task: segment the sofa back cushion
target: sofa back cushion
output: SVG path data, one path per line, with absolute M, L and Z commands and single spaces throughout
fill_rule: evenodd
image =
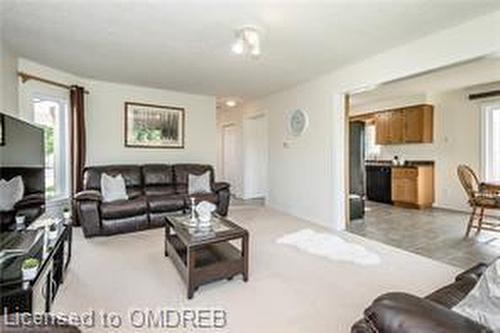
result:
M 183 194 L 187 194 L 188 190 L 188 174 L 198 175 L 202 175 L 208 171 L 210 176 L 210 185 L 212 185 L 214 181 L 214 172 L 212 166 L 208 165 L 198 164 L 177 164 L 173 166 L 175 178 L 176 186 L 177 193 Z
M 142 170 L 144 182 L 144 190 L 146 195 L 167 195 L 176 193 L 175 188 L 175 184 L 174 171 L 172 165 L 162 164 L 150 164 L 142 166 Z
M 109 165 L 105 166 L 98 166 L 88 167 L 84 169 L 84 190 L 96 190 L 101 191 L 101 179 L 103 172 L 110 176 L 114 176 L 121 174 L 125 181 L 125 183 L 129 196 L 134 197 L 142 188 L 142 175 L 140 166 L 132 165 Z

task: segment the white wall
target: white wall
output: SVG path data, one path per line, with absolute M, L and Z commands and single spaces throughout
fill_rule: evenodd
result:
M 91 165 L 111 163 L 162 163 L 188 162 L 216 164 L 216 139 L 215 98 L 209 96 L 193 95 L 164 90 L 154 89 L 96 81 L 88 81 L 85 87 L 91 92 L 87 99 L 86 113 L 87 121 L 87 149 L 88 153 L 87 162 Z M 180 107 L 185 107 L 185 149 L 160 149 L 126 148 L 124 144 L 124 101 L 129 101 Z
M 345 132 L 346 122 L 342 94 L 366 86 L 374 85 L 495 52 L 500 49 L 500 39 L 490 38 L 500 33 L 500 10 L 491 14 L 423 38 L 388 51 L 298 86 L 249 103 L 249 107 L 256 109 L 261 108 L 267 109 L 269 113 L 269 158 L 269 204 L 293 214 L 330 227 L 340 229 L 345 227 L 345 201 L 346 179 Z M 304 108 L 310 114 L 310 127 L 303 137 L 288 149 L 283 146 L 286 136 L 286 113 L 297 108 Z
M 263 198 L 267 197 L 268 146 L 268 137 L 267 114 L 265 113 L 254 115 L 249 115 L 243 118 L 243 149 L 244 157 L 243 162 L 244 180 L 243 199 Z
M 17 88 L 18 88 L 17 65 L 17 57 L 3 41 L 1 38 L 1 30 L 0 33 L 0 111 L 6 113 L 13 115 L 18 115 L 18 106 L 17 99 L 18 93 Z
M 147 88 L 92 80 L 83 78 L 24 59 L 19 59 L 19 69 L 25 72 L 69 85 L 74 84 L 82 85 L 91 93 L 85 97 L 86 112 L 87 146 L 87 165 L 125 163 L 167 163 L 186 162 L 205 163 L 216 165 L 216 139 L 215 98 L 210 96 L 193 95 L 166 90 Z M 160 149 L 124 148 L 124 103 L 127 101 L 165 105 L 185 107 L 185 149 Z M 19 103 L 22 117 L 30 121 L 32 117 L 31 100 L 36 92 L 67 98 L 69 94 L 67 90 L 34 81 L 19 84 Z
M 231 186 L 231 190 L 234 195 L 240 198 L 243 196 L 244 177 L 243 158 L 243 118 L 244 110 L 240 107 L 225 109 L 218 110 L 216 119 L 217 127 L 217 169 L 218 171 L 217 176 L 219 179 L 223 179 L 223 157 L 224 159 L 223 150 L 224 150 L 223 143 L 223 126 L 235 126 L 236 135 L 237 137 L 235 143 L 237 147 L 236 152 L 236 159 L 235 163 L 237 171 L 236 174 L 236 181 Z
M 428 99 L 427 94 L 422 93 L 420 94 L 414 94 L 407 96 L 400 96 L 396 98 L 387 99 L 383 99 L 371 102 L 360 104 L 351 104 L 350 112 L 350 116 L 359 115 L 372 112 L 380 111 L 396 107 L 397 106 L 405 106 L 412 105 L 423 104 L 427 103 Z M 351 100 L 355 100 L 355 96 L 353 96 Z

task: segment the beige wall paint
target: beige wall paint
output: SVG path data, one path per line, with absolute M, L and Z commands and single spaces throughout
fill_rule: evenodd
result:
M 69 85 L 76 84 L 84 86 L 91 94 L 86 95 L 87 165 L 123 163 L 177 163 L 182 162 L 205 163 L 216 165 L 216 139 L 215 98 L 211 96 L 193 95 L 166 90 L 156 89 L 91 80 L 83 78 L 24 59 L 20 59 L 19 68 L 26 72 Z M 163 105 L 180 106 L 186 108 L 185 149 L 158 149 L 124 148 L 124 101 L 131 101 Z M 31 121 L 32 115 L 30 99 L 38 92 L 63 98 L 68 96 L 68 90 L 53 87 L 33 80 L 19 86 L 19 101 L 22 117 Z
M 87 99 L 87 130 L 88 156 L 87 161 L 89 165 L 115 163 L 179 163 L 184 162 L 216 164 L 216 141 L 215 98 L 210 96 L 193 95 L 164 90 L 146 88 L 96 81 L 88 81 L 86 86 L 91 93 Z M 160 149 L 126 148 L 124 144 L 124 101 L 137 102 L 181 107 L 185 107 L 185 149 Z
M 223 168 L 224 160 L 223 149 L 224 151 L 223 132 L 223 128 L 226 126 L 234 126 L 237 134 L 236 142 L 237 148 L 237 159 L 235 164 L 237 165 L 237 180 L 235 184 L 231 184 L 233 194 L 241 198 L 243 191 L 243 177 L 244 173 L 243 166 L 243 120 L 244 110 L 240 107 L 229 109 L 222 109 L 217 111 L 216 123 L 217 129 L 217 171 L 218 171 L 217 175 L 219 179 L 224 179 L 224 172 Z
M 0 111 L 6 113 L 13 115 L 19 115 L 18 104 L 18 88 L 17 65 L 17 57 L 3 41 L 1 38 L 1 30 L 0 33 Z
M 345 167 L 345 138 L 346 122 L 343 102 L 343 93 L 364 87 L 374 85 L 471 59 L 500 50 L 500 40 L 492 40 L 489 36 L 500 33 L 500 11 L 426 37 L 391 50 L 292 88 L 249 103 L 249 107 L 256 109 L 266 109 L 269 113 L 270 140 L 269 149 L 269 204 L 292 214 L 335 229 L 344 229 L 346 220 L 345 211 L 346 172 Z M 310 128 L 301 139 L 293 143 L 290 148 L 284 148 L 283 143 L 286 139 L 286 118 L 288 111 L 303 107 L 310 115 Z

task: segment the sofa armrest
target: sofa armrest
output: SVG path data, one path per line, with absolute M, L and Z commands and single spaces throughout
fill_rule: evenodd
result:
M 74 196 L 74 208 L 75 208 L 78 220 L 82 227 L 83 231 L 85 237 L 92 237 L 101 234 L 101 225 L 100 206 L 102 199 L 101 193 L 99 191 L 91 190 L 85 190 L 78 193 Z
M 212 189 L 215 193 L 217 195 L 218 201 L 217 213 L 222 216 L 227 216 L 230 202 L 230 184 L 226 182 L 214 182 L 212 186 Z
M 44 194 L 40 193 L 35 193 L 26 196 L 16 203 L 14 207 L 15 210 L 19 210 L 25 208 L 41 206 L 45 204 Z
M 480 263 L 463 272 L 456 276 L 455 281 L 458 281 L 467 278 L 471 278 L 475 280 L 476 281 L 478 281 L 488 266 L 488 264 L 484 263 Z
M 74 199 L 77 201 L 98 201 L 98 202 L 102 201 L 102 196 L 100 192 L 95 190 L 85 190 L 78 193 L 74 196 Z
M 217 192 L 228 189 L 230 188 L 230 184 L 226 182 L 214 182 L 212 186 L 212 190 L 215 192 Z
M 426 333 L 430 332 L 437 333 L 492 333 L 491 330 L 453 311 L 428 300 L 404 293 L 388 293 L 377 298 L 365 312 L 364 318 L 377 332 L 390 333 Z

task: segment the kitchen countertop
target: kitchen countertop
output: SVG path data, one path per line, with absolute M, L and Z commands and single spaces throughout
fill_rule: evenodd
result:
M 434 165 L 434 161 L 428 160 L 407 160 L 404 165 L 394 165 L 393 166 L 392 161 L 386 160 L 366 160 L 365 162 L 365 166 L 387 166 L 395 168 L 407 168 L 423 166 L 432 166 Z

